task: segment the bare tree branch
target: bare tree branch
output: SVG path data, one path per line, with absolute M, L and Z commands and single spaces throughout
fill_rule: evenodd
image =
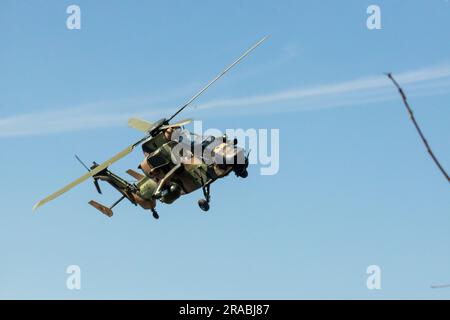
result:
M 448 182 L 450 182 L 450 178 L 449 176 L 440 163 L 434 154 L 426 139 L 421 130 L 415 118 L 412 110 L 407 101 L 406 95 L 400 86 L 397 82 L 393 77 L 391 73 L 386 73 L 387 77 L 392 81 L 397 88 L 403 100 L 405 106 L 409 114 L 410 118 L 414 125 L 424 144 L 428 152 L 435 163 L 439 169 L 446 178 Z

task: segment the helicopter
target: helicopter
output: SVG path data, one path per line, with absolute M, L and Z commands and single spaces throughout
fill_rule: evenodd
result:
M 156 207 L 157 201 L 167 204 L 171 204 L 183 195 L 202 189 L 204 197 L 198 200 L 198 205 L 205 213 L 210 207 L 210 187 L 213 182 L 234 172 L 237 177 L 248 178 L 249 153 L 239 146 L 236 138 L 231 140 L 225 135 L 218 137 L 212 136 L 204 137 L 192 134 L 182 128 L 193 120 L 187 119 L 170 124 L 170 122 L 208 89 L 212 85 L 266 40 L 269 36 L 265 36 L 246 51 L 237 59 L 220 73 L 168 118 L 164 118 L 152 123 L 138 118 L 131 118 L 128 122 L 129 126 L 144 133 L 143 137 L 106 161 L 100 164 L 95 162 L 89 167 L 75 154 L 76 158 L 88 172 L 79 178 L 40 201 L 34 205 L 33 211 L 53 200 L 92 177 L 97 193 L 102 194 L 99 181 L 105 181 L 120 193 L 121 197 L 109 207 L 92 200 L 88 203 L 108 217 L 113 217 L 112 209 L 124 199 L 135 205 L 151 211 L 155 219 L 160 219 Z M 144 158 L 138 167 L 142 173 L 130 169 L 126 171 L 136 181 L 130 182 L 109 170 L 110 166 L 129 154 L 140 145 L 144 154 Z

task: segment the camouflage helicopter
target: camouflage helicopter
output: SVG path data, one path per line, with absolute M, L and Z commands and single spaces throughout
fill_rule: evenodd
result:
M 155 219 L 160 218 L 155 208 L 157 200 L 166 204 L 171 204 L 181 196 L 202 188 L 204 197 L 197 202 L 202 211 L 209 211 L 210 195 L 210 185 L 217 180 L 234 172 L 237 177 L 246 178 L 248 174 L 247 169 L 249 164 L 248 157 L 244 149 L 237 146 L 237 139 L 229 140 L 226 135 L 219 137 L 194 137 L 194 139 L 186 139 L 186 132 L 180 129 L 193 120 L 186 119 L 170 125 L 170 121 L 174 118 L 209 88 L 213 84 L 268 38 L 266 36 L 252 46 L 197 93 L 173 114 L 168 119 L 164 118 L 152 123 L 136 118 L 131 118 L 128 122 L 129 126 L 145 133 L 144 137 L 101 164 L 94 162 L 92 166 L 88 167 L 76 156 L 77 160 L 87 169 L 87 173 L 66 186 L 40 201 L 33 207 L 33 211 L 48 202 L 53 200 L 91 177 L 99 194 L 103 193 L 100 188 L 99 181 L 105 181 L 123 195 L 109 207 L 103 205 L 93 200 L 88 203 L 107 216 L 112 217 L 113 213 L 112 209 L 123 200 L 127 199 L 133 204 L 151 210 Z M 130 169 L 126 172 L 137 181 L 130 182 L 111 172 L 108 167 L 129 154 L 140 144 L 145 157 L 138 167 L 142 174 Z M 174 152 L 175 148 L 180 152 L 177 156 Z

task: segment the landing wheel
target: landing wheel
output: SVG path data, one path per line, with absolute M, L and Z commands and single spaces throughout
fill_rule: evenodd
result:
M 201 209 L 201 210 L 205 211 L 205 212 L 209 210 L 210 207 L 208 201 L 204 199 L 200 199 L 198 202 L 198 204 Z
M 153 216 L 155 219 L 159 219 L 159 216 L 156 210 L 155 209 L 151 209 Z

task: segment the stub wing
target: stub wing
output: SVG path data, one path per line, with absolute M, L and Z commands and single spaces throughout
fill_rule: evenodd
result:
M 138 173 L 131 169 L 130 169 L 126 171 L 127 173 L 138 181 L 139 181 L 145 178 L 145 176 L 139 173 Z

